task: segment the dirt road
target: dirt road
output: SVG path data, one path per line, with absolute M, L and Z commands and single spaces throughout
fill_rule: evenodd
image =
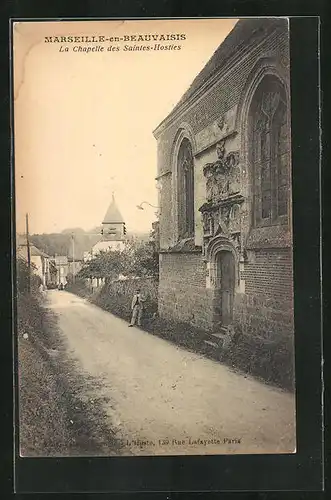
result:
M 96 399 L 104 401 L 105 423 L 122 443 L 122 454 L 148 455 L 153 454 L 205 454 L 294 452 L 295 448 L 295 401 L 294 396 L 232 371 L 225 366 L 184 350 L 137 328 L 131 328 L 122 320 L 67 292 L 48 291 L 48 305 L 58 317 L 60 331 L 65 341 L 68 357 L 75 360 L 82 375 L 94 379 L 96 384 L 89 384 L 82 396 L 91 406 Z

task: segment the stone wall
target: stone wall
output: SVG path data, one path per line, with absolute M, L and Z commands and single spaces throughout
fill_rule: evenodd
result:
M 159 244 L 161 249 L 165 249 L 169 248 L 174 244 L 173 231 L 173 222 L 174 218 L 173 215 L 172 178 L 172 174 L 167 174 L 162 177 L 159 182 L 162 188 L 159 202 L 162 206 L 162 209 L 159 214 Z
M 211 291 L 206 288 L 206 266 L 201 257 L 201 253 L 165 253 L 160 255 L 160 273 L 159 296 L 159 313 L 161 317 L 168 319 L 174 319 L 182 322 L 186 322 L 201 329 L 210 330 L 212 321 L 212 308 Z
M 267 299 L 272 300 L 276 303 L 287 303 L 291 302 L 293 293 L 292 280 L 292 250 L 288 248 L 284 249 L 260 249 L 249 255 L 249 259 L 245 266 L 244 273 L 246 295 L 262 295 Z
M 104 285 L 97 296 L 95 297 L 94 302 L 105 309 L 126 319 L 129 319 L 131 315 L 131 305 L 133 296 L 137 288 L 140 288 L 146 299 L 145 306 L 145 316 L 150 316 L 157 312 L 158 290 L 158 280 L 154 278 L 138 278 L 136 279 L 120 280 L 108 283 Z
M 265 338 L 272 338 L 276 335 L 290 335 L 293 331 L 293 296 L 292 273 L 292 249 L 257 250 L 250 262 L 246 264 L 241 277 L 244 281 L 245 290 L 236 292 L 234 307 L 234 322 L 239 326 L 243 333 L 256 334 Z M 162 253 L 160 257 L 160 266 L 159 301 L 158 308 L 160 316 L 169 319 L 175 319 L 212 332 L 215 326 L 213 322 L 214 290 L 206 287 L 206 264 L 199 253 Z
M 249 254 L 249 260 L 246 264 L 243 272 L 243 276 L 245 283 L 245 293 L 239 298 L 240 302 L 237 308 L 237 314 L 240 321 L 246 329 L 253 331 L 258 331 L 260 335 L 271 336 L 275 334 L 287 334 L 293 332 L 293 285 L 292 252 L 292 248 L 284 248 L 282 249 L 261 249 Z

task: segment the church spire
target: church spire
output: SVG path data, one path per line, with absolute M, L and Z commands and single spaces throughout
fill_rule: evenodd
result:
M 102 224 L 115 224 L 117 223 L 124 224 L 124 220 L 117 206 L 115 199 L 114 192 L 112 192 L 112 200 L 109 206 L 105 216 L 103 220 Z

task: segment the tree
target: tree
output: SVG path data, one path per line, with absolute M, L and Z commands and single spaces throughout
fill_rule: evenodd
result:
M 121 274 L 127 277 L 135 277 L 158 276 L 159 264 L 159 258 L 153 242 L 135 241 L 127 241 L 124 251 L 102 251 L 90 261 L 86 263 L 79 273 L 77 274 L 77 278 L 104 278 L 113 280 L 118 278 Z
M 90 261 L 86 263 L 77 275 L 78 278 L 102 278 L 117 279 L 119 275 L 123 273 L 126 267 L 126 255 L 124 252 L 116 251 L 110 251 L 108 252 L 102 251 Z
M 28 264 L 26 260 L 20 257 L 18 257 L 16 261 L 16 271 L 17 289 L 19 293 L 24 293 L 28 292 L 29 288 L 29 273 L 30 275 L 30 285 L 32 291 L 36 291 L 41 282 L 41 278 L 34 273 L 36 269 L 35 265 L 32 262 L 30 272 L 29 269 Z
M 73 283 L 73 273 L 68 273 L 66 278 L 68 285 L 72 285 Z
M 147 242 L 137 242 L 133 244 L 130 250 L 129 267 L 129 273 L 132 275 L 141 277 L 148 276 L 157 276 L 159 271 L 159 259 L 158 254 L 155 248 L 154 242 L 149 241 Z

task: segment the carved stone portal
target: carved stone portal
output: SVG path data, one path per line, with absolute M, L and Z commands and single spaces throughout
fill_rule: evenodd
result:
M 240 254 L 241 244 L 241 205 L 245 198 L 240 194 L 241 188 L 241 169 L 239 163 L 240 156 L 238 151 L 232 151 L 226 154 L 225 147 L 225 140 L 221 140 L 216 146 L 216 153 L 217 159 L 215 162 L 206 164 L 203 171 L 206 179 L 206 184 L 207 202 L 199 209 L 202 214 L 203 224 L 204 248 L 206 248 L 210 239 L 217 235 L 222 235 L 237 248 Z

